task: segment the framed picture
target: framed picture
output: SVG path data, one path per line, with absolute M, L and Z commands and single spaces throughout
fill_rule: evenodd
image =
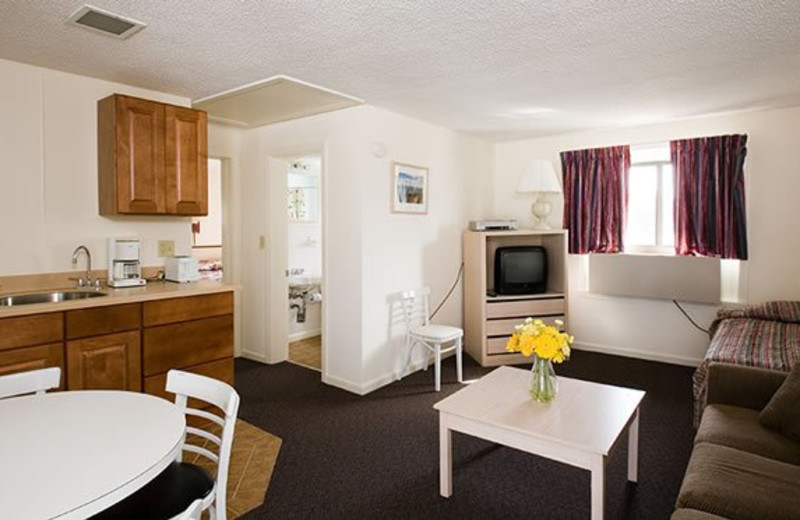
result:
M 426 214 L 428 210 L 428 190 L 427 186 L 428 174 L 428 168 L 395 162 L 392 166 L 392 199 L 391 208 L 392 212 Z

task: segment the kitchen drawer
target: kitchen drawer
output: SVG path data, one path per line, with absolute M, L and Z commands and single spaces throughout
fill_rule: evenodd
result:
M 50 344 L 23 348 L 11 350 L 0 351 L 0 376 L 20 372 L 51 367 L 58 367 L 62 368 L 62 381 L 61 388 L 65 387 L 63 384 L 66 376 L 63 370 L 64 365 L 63 354 L 63 344 L 59 342 Z
M 233 358 L 230 358 L 179 369 L 183 371 L 206 376 L 226 382 L 232 386 L 234 377 L 234 362 Z M 144 378 L 144 392 L 153 395 L 166 399 L 170 401 L 174 401 L 175 395 L 166 391 L 167 372 Z M 194 407 L 200 406 L 200 401 L 193 399 L 189 399 L 189 406 Z
M 565 311 L 565 302 L 563 297 L 553 298 L 491 302 L 487 302 L 486 307 L 486 314 L 489 319 L 496 318 L 523 317 L 534 317 L 540 315 L 563 315 Z
M 174 323 L 233 313 L 233 292 L 220 293 L 190 297 L 151 301 L 143 303 L 143 321 L 145 327 Z
M 497 337 L 487 338 L 486 343 L 486 351 L 487 355 L 508 354 L 512 354 L 506 350 L 506 345 L 510 336 L 504 336 L 502 337 Z
M 524 318 L 515 318 L 499 319 L 491 320 L 487 320 L 486 325 L 486 336 L 498 336 L 505 335 L 507 336 L 513 333 L 515 326 L 519 325 L 523 322 Z M 559 320 L 564 321 L 564 315 L 557 315 L 555 316 L 544 316 L 534 319 L 540 319 L 547 325 L 555 325 L 555 320 Z
M 233 316 L 228 314 L 223 316 L 185 322 L 144 329 L 143 350 L 143 369 L 145 377 L 163 373 L 173 368 L 188 367 L 233 356 Z
M 40 345 L 63 341 L 63 314 L 61 312 L 0 319 L 0 351 L 28 346 Z
M 134 304 L 116 305 L 86 309 L 66 311 L 66 339 L 71 339 L 137 330 L 141 327 L 141 304 L 135 302 Z

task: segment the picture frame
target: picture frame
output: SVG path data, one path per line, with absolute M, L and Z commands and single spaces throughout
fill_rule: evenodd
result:
M 395 213 L 428 214 L 428 168 L 420 166 L 397 162 L 393 162 L 391 174 L 391 211 Z

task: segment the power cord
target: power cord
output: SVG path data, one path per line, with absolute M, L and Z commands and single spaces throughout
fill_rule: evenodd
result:
M 684 315 L 691 323 L 694 327 L 701 331 L 705 332 L 706 334 L 710 334 L 710 330 L 705 329 L 698 325 L 686 311 L 680 305 L 677 300 L 673 299 L 672 301 Z
M 463 261 L 460 265 L 455 282 L 454 283 L 442 301 L 430 315 L 429 320 L 433 318 L 447 301 L 457 286 L 461 278 L 463 272 L 464 266 Z

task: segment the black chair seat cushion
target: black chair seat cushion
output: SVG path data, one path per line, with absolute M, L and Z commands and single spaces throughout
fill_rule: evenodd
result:
M 135 493 L 104 511 L 92 517 L 93 520 L 166 520 L 185 511 L 194 500 L 205 497 L 213 490 L 214 480 L 205 469 L 190 463 L 178 462 L 173 462 L 157 477 Z

